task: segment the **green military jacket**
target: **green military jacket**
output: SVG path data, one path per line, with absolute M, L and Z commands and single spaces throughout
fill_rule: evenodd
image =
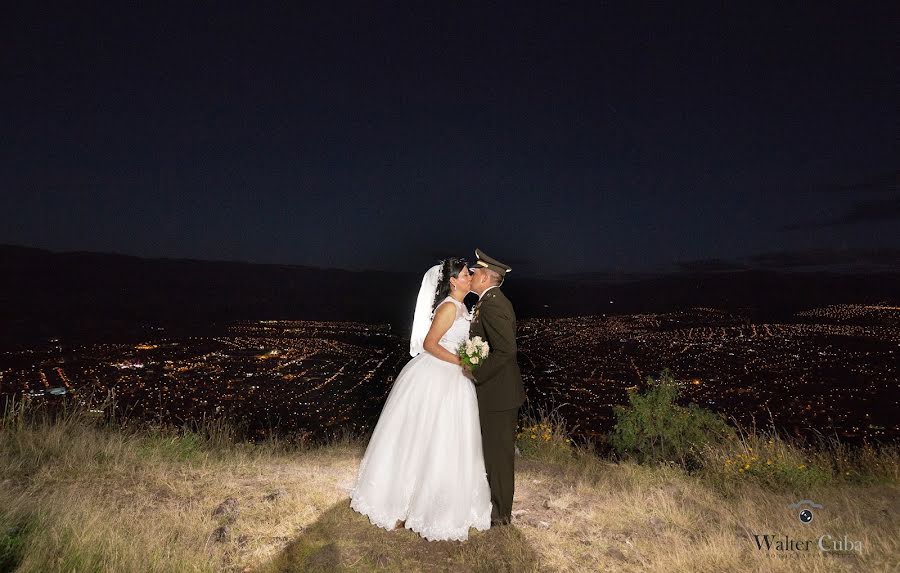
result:
M 517 363 L 516 330 L 516 319 L 512 304 L 496 286 L 487 291 L 476 305 L 470 327 L 470 337 L 480 336 L 489 343 L 489 355 L 482 364 L 472 372 L 480 411 L 501 411 L 519 407 L 525 401 L 525 392 L 519 367 Z

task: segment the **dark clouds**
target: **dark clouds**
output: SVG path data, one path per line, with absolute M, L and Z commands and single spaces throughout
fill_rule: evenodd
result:
M 686 272 L 722 272 L 744 270 L 748 268 L 747 265 L 736 261 L 728 261 L 720 259 L 708 259 L 706 260 L 685 261 L 676 263 L 676 267 L 680 270 Z
M 900 191 L 900 170 L 895 170 L 890 172 L 878 174 L 862 180 L 848 184 L 829 185 L 820 187 L 818 190 L 827 192 L 848 193 L 862 192 L 893 193 Z
M 843 211 L 835 217 L 817 221 L 802 221 L 780 227 L 784 231 L 796 231 L 831 228 L 869 223 L 881 223 L 900 220 L 900 170 L 877 175 L 849 184 L 828 185 L 819 187 L 815 191 L 846 197 L 850 203 L 843 206 Z
M 751 270 L 772 270 L 787 271 L 811 269 L 854 270 L 900 270 L 900 248 L 846 249 L 821 248 L 802 251 L 778 251 L 758 253 L 732 261 L 725 261 L 718 259 L 700 260 L 680 262 L 676 265 L 679 270 L 686 272 L 705 272 Z

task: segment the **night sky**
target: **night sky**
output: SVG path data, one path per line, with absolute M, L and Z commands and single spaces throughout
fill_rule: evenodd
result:
M 348 3 L 326 9 L 250 2 L 244 9 L 151 2 L 155 6 L 86 8 L 77 3 L 39 13 L 5 10 L 0 29 L 0 243 L 67 251 L 84 250 L 138 255 L 310 265 L 350 269 L 419 270 L 448 255 L 471 255 L 476 245 L 526 275 L 593 272 L 640 272 L 755 264 L 795 268 L 861 263 L 889 266 L 900 261 L 897 3 L 848 2 L 837 8 L 710 4 L 693 10 L 629 3 L 507 3 Z

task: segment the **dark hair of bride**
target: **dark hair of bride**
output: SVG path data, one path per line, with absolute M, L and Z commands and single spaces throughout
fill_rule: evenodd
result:
M 451 287 L 450 279 L 458 277 L 463 268 L 466 268 L 467 264 L 465 259 L 452 257 L 444 260 L 440 262 L 441 266 L 441 278 L 438 283 L 435 294 L 432 311 L 439 305 L 450 293 Z

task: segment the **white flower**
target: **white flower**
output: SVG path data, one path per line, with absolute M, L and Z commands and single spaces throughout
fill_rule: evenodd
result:
M 470 362 L 473 364 L 477 364 L 479 363 L 479 359 L 478 356 L 473 356 L 470 358 Z
M 489 345 L 485 342 L 484 342 L 481 348 L 481 352 L 482 356 L 486 358 L 489 354 Z
M 470 355 L 474 352 L 475 348 L 475 346 L 472 340 L 468 340 L 467 342 L 466 340 L 466 354 Z
M 479 336 L 475 336 L 472 340 L 473 343 L 479 345 L 483 342 L 482 338 Z

